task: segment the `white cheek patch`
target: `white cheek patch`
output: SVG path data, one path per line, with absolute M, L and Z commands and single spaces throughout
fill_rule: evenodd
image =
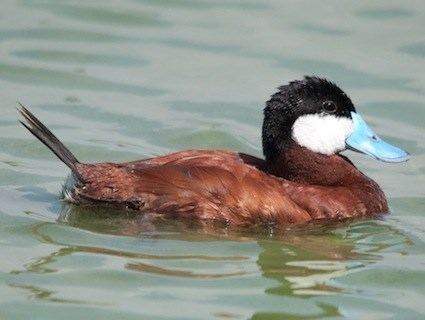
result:
M 354 127 L 353 120 L 345 117 L 339 117 L 332 115 L 314 114 L 310 114 L 299 117 L 295 122 L 292 128 L 292 137 L 298 144 L 311 150 L 311 151 L 329 155 L 336 153 L 345 149 L 346 145 L 345 141 L 353 131 Z

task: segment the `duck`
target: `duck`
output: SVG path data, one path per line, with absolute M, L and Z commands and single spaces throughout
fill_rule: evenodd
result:
M 191 149 L 140 160 L 121 163 L 108 162 L 94 163 L 81 163 L 54 134 L 23 105 L 19 103 L 18 110 L 24 119 L 19 122 L 56 155 L 71 171 L 62 191 L 65 200 L 78 205 L 91 206 L 108 206 L 145 215 L 153 215 L 169 219 L 187 219 L 191 221 L 213 221 L 235 226 L 304 224 L 317 221 L 329 221 L 378 216 L 389 212 L 386 196 L 378 184 L 359 170 L 342 152 L 349 149 L 368 155 L 377 160 L 391 163 L 406 162 L 410 156 L 407 152 L 380 139 L 356 110 L 349 96 L 333 82 L 319 76 L 307 76 L 280 86 L 265 104 L 262 131 L 263 158 L 235 151 Z

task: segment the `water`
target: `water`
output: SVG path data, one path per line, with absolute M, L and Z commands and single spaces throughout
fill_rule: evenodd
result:
M 425 115 L 425 72 L 424 5 L 422 1 L 381 1 L 367 2 L 313 1 L 161 0 L 91 1 L 5 0 L 0 11 L 0 258 L 0 319 L 275 319 L 422 319 L 425 315 L 425 221 L 423 214 L 425 207 L 425 148 L 423 122 Z M 327 228 L 319 226 L 305 230 L 287 230 L 272 234 L 267 230 L 225 230 L 205 229 L 169 222 L 155 225 L 105 210 L 81 209 L 64 204 L 58 197 L 67 169 L 45 148 L 16 123 L 16 100 L 26 104 L 66 143 L 79 159 L 87 161 L 125 161 L 192 147 L 227 148 L 261 155 L 260 142 L 261 108 L 276 86 L 305 74 L 317 74 L 331 78 L 349 92 L 358 109 L 382 137 L 410 151 L 414 155 L 407 164 L 387 165 L 361 155 L 349 154 L 358 166 L 381 184 L 389 198 L 392 214 L 381 220 L 364 220 Z

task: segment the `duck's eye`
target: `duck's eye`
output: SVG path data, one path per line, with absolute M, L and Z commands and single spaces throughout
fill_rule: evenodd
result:
M 323 101 L 322 108 L 323 110 L 328 113 L 333 113 L 337 111 L 337 107 L 335 103 L 332 101 L 325 101 L 324 103 Z

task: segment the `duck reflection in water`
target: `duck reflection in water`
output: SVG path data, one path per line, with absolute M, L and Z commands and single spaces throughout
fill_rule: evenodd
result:
M 343 223 L 337 226 L 315 225 L 310 228 L 274 229 L 264 232 L 264 227 L 253 230 L 230 228 L 214 228 L 209 224 L 200 225 L 188 224 L 188 221 L 176 222 L 152 219 L 146 220 L 137 215 L 123 217 L 121 213 L 108 209 L 101 209 L 93 214 L 93 209 L 66 205 L 61 212 L 59 223 L 38 223 L 33 229 L 33 234 L 43 242 L 59 249 L 47 255 L 33 260 L 27 264 L 25 270 L 15 273 L 54 273 L 58 271 L 55 265 L 68 261 L 67 256 L 78 255 L 111 259 L 128 271 L 141 273 L 133 285 L 140 290 L 152 290 L 145 283 L 144 277 L 158 276 L 185 279 L 189 281 L 216 281 L 224 293 L 228 288 L 228 281 L 220 282 L 220 279 L 242 279 L 233 283 L 243 286 L 244 279 L 254 277 L 256 283 L 260 283 L 266 295 L 257 295 L 253 304 L 253 310 L 269 310 L 260 304 L 274 297 L 281 300 L 271 310 L 253 314 L 252 319 L 272 319 L 285 317 L 297 319 L 296 315 L 298 311 L 285 299 L 301 299 L 313 309 L 318 310 L 316 316 L 341 315 L 338 306 L 331 303 L 325 303 L 319 298 L 330 294 L 345 294 L 347 289 L 337 283 L 337 279 L 377 261 L 381 259 L 381 252 L 391 246 L 398 250 L 409 243 L 408 239 L 390 226 L 376 221 L 360 221 L 350 224 Z M 52 301 L 62 300 L 75 303 L 79 303 L 75 296 L 60 292 L 60 299 L 55 292 L 36 281 L 24 284 L 16 281 L 13 286 L 28 291 L 37 299 Z M 62 228 L 61 223 L 77 228 L 73 237 L 71 228 L 64 244 L 60 233 L 55 228 Z M 373 246 L 368 247 L 368 238 L 376 235 L 385 237 L 381 242 L 373 240 Z M 80 230 L 90 231 L 91 235 L 87 238 L 82 238 Z M 229 240 L 236 249 L 229 254 Z M 180 243 L 177 248 L 169 249 L 170 243 Z M 210 246 L 216 248 L 211 251 L 203 251 Z M 392 238 L 391 244 L 385 243 L 387 238 Z M 102 242 L 97 241 L 96 237 L 101 237 Z M 186 263 L 193 260 L 196 264 Z M 88 209 L 92 214 L 87 214 Z

